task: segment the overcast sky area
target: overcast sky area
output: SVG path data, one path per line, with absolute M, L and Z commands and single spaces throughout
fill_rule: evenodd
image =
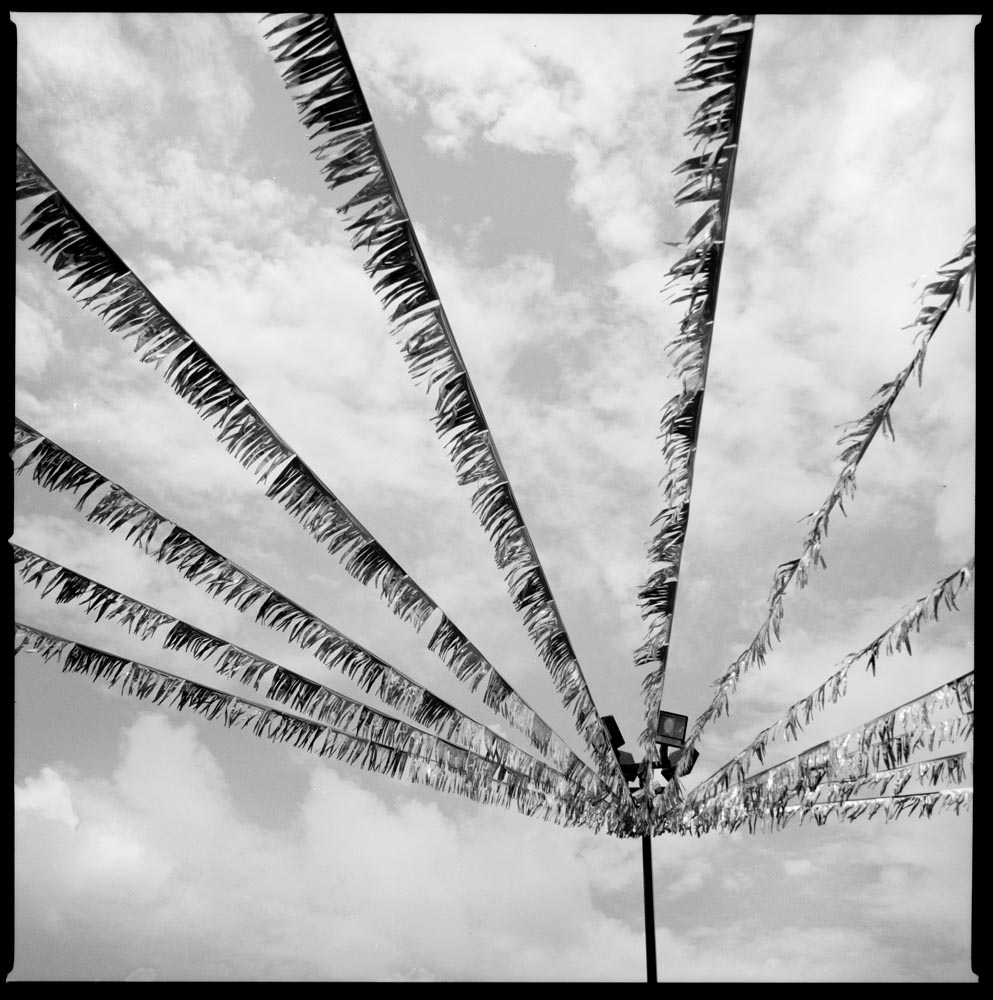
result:
M 14 980 L 644 980 L 641 843 L 556 825 L 396 781 L 121 695 L 26 653 L 16 656 Z M 677 390 L 664 349 L 681 316 L 660 291 L 694 211 L 673 208 L 674 167 L 693 152 L 683 133 L 702 94 L 678 94 L 688 16 L 340 16 L 341 29 L 511 482 L 600 713 L 614 715 L 634 752 L 644 716 L 633 652 L 645 635 L 637 604 L 663 471 L 657 432 L 660 408 Z M 353 252 L 254 15 L 17 13 L 18 142 L 295 450 L 577 753 L 583 746 L 514 610 L 486 538 L 432 428 L 429 398 L 411 382 L 358 255 Z M 663 706 L 695 718 L 711 703 L 711 685 L 761 627 L 775 567 L 800 555 L 807 514 L 820 507 L 838 475 L 838 425 L 867 413 L 873 392 L 911 361 L 918 280 L 956 254 L 975 219 L 973 16 L 758 17 Z M 699 837 L 657 837 L 653 844 L 659 978 L 673 981 L 971 981 L 972 812 Z M 83 311 L 36 253 L 16 241 L 16 409 L 19 417 L 317 615 L 506 737 L 518 740 L 375 595 L 348 576 L 214 439 L 211 428 L 94 315 Z M 952 309 L 928 351 L 922 387 L 911 381 L 893 409 L 895 443 L 878 436 L 858 470 L 858 495 L 832 516 L 823 569 L 786 595 L 782 641 L 705 734 L 689 787 L 714 771 L 974 553 L 975 317 L 963 305 Z M 16 481 L 14 542 L 348 694 L 358 690 L 294 646 L 135 550 L 22 476 Z M 773 764 L 970 671 L 974 663 L 972 591 L 901 654 L 882 659 L 875 676 L 853 668 L 847 697 L 817 716 L 797 742 L 773 743 Z M 213 670 L 17 585 L 18 620 L 217 686 Z

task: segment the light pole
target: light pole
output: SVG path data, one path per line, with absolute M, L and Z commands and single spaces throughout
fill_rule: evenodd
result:
M 657 983 L 656 944 L 654 916 L 654 898 L 651 841 L 651 820 L 652 800 L 651 777 L 651 761 L 646 756 L 641 773 L 642 787 L 645 791 L 649 822 L 647 831 L 642 838 L 642 848 L 646 942 L 646 974 L 648 983 Z
M 652 811 L 654 802 L 653 781 L 653 768 L 658 767 L 667 782 L 674 779 L 676 766 L 684 753 L 685 735 L 688 720 L 686 716 L 660 711 L 656 729 L 656 739 L 660 752 L 658 764 L 653 765 L 651 757 L 647 756 L 640 765 L 636 764 L 632 754 L 619 750 L 625 741 L 613 716 L 603 716 L 602 720 L 610 737 L 612 747 L 620 765 L 622 773 L 629 782 L 639 780 L 647 812 L 647 830 L 642 837 L 642 843 L 646 952 L 646 979 L 648 983 L 658 983 L 654 911 L 654 896 L 651 845 Z M 683 773 L 688 774 L 699 756 L 695 748 L 690 748 L 690 764 Z M 670 754 L 669 747 L 677 748 Z

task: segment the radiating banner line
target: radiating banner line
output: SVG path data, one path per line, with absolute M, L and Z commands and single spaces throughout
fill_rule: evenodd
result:
M 267 33 L 279 72 L 294 98 L 310 138 L 321 142 L 314 150 L 329 188 L 357 184 L 359 188 L 338 211 L 347 219 L 353 249 L 368 252 L 364 266 L 381 301 L 414 382 L 426 385 L 436 407 L 433 422 L 453 465 L 460 485 L 474 484 L 471 505 L 494 548 L 494 556 L 505 577 L 514 606 L 522 614 L 528 634 L 604 777 L 614 775 L 611 785 L 631 805 L 627 787 L 550 588 L 434 282 L 334 15 L 313 13 L 289 16 L 270 14 L 265 17 L 286 17 Z
M 216 438 L 263 485 L 273 476 L 265 494 L 278 502 L 363 585 L 374 584 L 388 608 L 419 632 L 431 617 L 440 617 L 428 645 L 458 677 L 455 665 L 472 663 L 489 675 L 494 699 L 508 700 L 519 715 L 526 715 L 530 707 L 505 680 L 496 677 L 492 667 L 420 585 L 412 578 L 261 416 L 238 386 L 173 317 L 18 145 L 16 197 L 51 191 L 26 218 L 21 234 L 62 279 L 73 278 L 68 290 L 84 307 L 96 310 L 112 332 L 133 340 L 140 361 L 158 367 L 167 360 L 163 380 L 205 420 L 212 420 Z M 627 786 L 612 754 L 595 758 L 602 777 L 617 799 L 630 801 Z
M 470 726 L 472 721 L 329 624 L 309 612 L 189 532 L 15 417 L 14 430 L 17 449 L 33 445 L 33 450 L 15 467 L 17 475 L 30 468 L 33 480 L 48 491 L 85 491 L 76 506 L 79 511 L 97 488 L 108 487 L 85 517 L 88 522 L 100 524 L 112 533 L 127 528 L 127 538 L 139 551 L 175 567 L 186 579 L 207 590 L 212 597 L 232 604 L 244 614 L 257 604 L 256 620 L 280 631 L 287 631 L 289 640 L 308 650 L 329 669 L 338 668 L 369 691 L 373 690 L 389 705 L 407 713 L 426 701 L 436 726 Z M 593 800 L 612 797 L 597 775 L 536 715 L 510 717 L 510 696 L 495 701 L 493 677 L 500 679 L 494 670 L 484 691 L 484 702 L 530 736 L 531 742 L 551 757 L 556 768 L 585 787 Z M 474 691 L 484 678 L 480 677 L 469 686 Z M 149 546 L 155 538 L 160 538 L 153 553 Z
M 699 151 L 673 171 L 688 178 L 674 199 L 677 206 L 697 202 L 713 202 L 689 229 L 679 247 L 684 253 L 667 273 L 671 303 L 686 302 L 686 310 L 675 338 L 666 347 L 683 387 L 663 408 L 659 427 L 666 470 L 662 485 L 664 506 L 652 523 L 659 526 L 648 550 L 653 569 L 638 595 L 648 629 L 646 638 L 635 654 L 635 665 L 649 669 L 642 682 L 646 726 L 640 738 L 647 753 L 657 760 L 656 729 L 665 679 L 682 554 L 687 531 L 695 460 L 731 201 L 754 24 L 754 15 L 701 16 L 686 34 L 691 40 L 686 75 L 677 82 L 678 89 L 691 90 L 718 87 L 699 106 L 686 133 Z
M 168 629 L 163 642 L 164 648 L 188 652 L 196 659 L 208 662 L 216 672 L 257 689 L 265 678 L 271 679 L 267 696 L 311 717 L 337 727 L 367 713 L 387 725 L 408 725 L 294 672 L 277 663 L 179 619 L 13 543 L 14 565 L 25 585 L 33 585 L 43 599 L 54 593 L 56 604 L 76 603 L 97 620 L 114 621 L 145 642 L 161 629 Z M 527 776 L 531 782 L 562 799 L 570 808 L 592 813 L 585 788 L 446 704 L 422 688 L 410 702 L 392 705 L 409 714 L 414 722 L 435 730 L 444 741 Z M 396 676 L 389 688 L 397 689 Z M 360 675 L 357 683 L 366 688 Z
M 760 773 L 747 776 L 747 759 L 742 755 L 702 782 L 677 803 L 667 787 L 664 806 L 655 812 L 655 832 L 720 828 L 727 813 L 737 817 L 769 815 L 780 810 L 794 797 L 813 792 L 824 781 L 852 781 L 850 795 L 869 782 L 878 771 L 911 765 L 910 757 L 920 749 L 931 751 L 945 743 L 968 740 L 973 734 L 973 671 L 844 733 L 838 735 Z M 934 713 L 951 707 L 961 713 L 939 722 L 932 717 Z
M 890 413 L 895 400 L 913 373 L 921 380 L 928 345 L 953 304 L 960 301 L 963 285 L 969 281 L 969 305 L 972 300 L 976 266 L 975 230 L 971 229 L 960 252 L 938 270 L 936 279 L 925 286 L 919 298 L 933 300 L 923 305 L 911 327 L 916 329 L 914 339 L 920 343 L 910 363 L 875 393 L 881 399 L 864 417 L 845 426 L 849 428 L 838 443 L 847 445 L 839 457 L 844 466 L 829 495 L 816 513 L 809 515 L 812 523 L 799 558 L 782 564 L 777 568 L 769 598 L 765 621 L 749 645 L 713 684 L 717 690 L 709 706 L 695 721 L 687 737 L 687 745 L 694 748 L 707 725 L 727 711 L 729 694 L 734 691 L 741 677 L 750 669 L 763 666 L 774 637 L 778 640 L 783 616 L 783 599 L 787 588 L 794 580 L 801 588 L 807 584 L 810 569 L 819 562 L 823 566 L 822 545 L 827 536 L 829 516 L 836 506 L 844 513 L 844 499 L 855 495 L 855 470 L 878 431 L 893 436 Z
M 884 653 L 888 655 L 904 650 L 910 653 L 910 632 L 918 632 L 922 623 L 938 620 L 939 610 L 942 605 L 951 610 L 957 610 L 955 599 L 962 590 L 971 585 L 974 578 L 974 558 L 938 583 L 929 594 L 913 603 L 901 617 L 864 648 L 845 657 L 840 668 L 809 694 L 792 705 L 780 718 L 757 734 L 748 745 L 712 775 L 708 781 L 726 773 L 747 773 L 752 760 L 764 761 L 768 745 L 781 735 L 795 740 L 817 711 L 823 710 L 827 704 L 835 704 L 846 695 L 848 674 L 852 666 L 862 659 L 868 659 L 867 668 L 875 672 L 878 657 Z M 666 801 L 675 803 L 674 793 L 670 793 Z
M 350 765 L 488 804 L 515 805 L 520 812 L 568 826 L 579 824 L 561 799 L 535 785 L 524 775 L 450 744 L 401 721 L 368 715 L 361 721 L 364 728 L 377 731 L 360 734 L 231 695 L 159 669 L 15 622 L 15 652 L 38 652 L 47 660 L 60 658 L 63 672 L 83 674 L 127 696 L 180 711 L 187 709 L 230 728 L 251 729 L 255 735 L 275 743 L 287 742 L 320 757 L 338 760 Z

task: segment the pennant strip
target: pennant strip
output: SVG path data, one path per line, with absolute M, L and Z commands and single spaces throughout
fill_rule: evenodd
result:
M 340 728 L 343 717 L 366 711 L 376 718 L 389 718 L 249 651 L 204 632 L 187 623 L 18 546 L 12 544 L 14 564 L 25 583 L 33 584 L 43 598 L 54 591 L 57 605 L 76 601 L 98 621 L 106 615 L 108 621 L 115 620 L 143 640 L 153 637 L 157 629 L 168 626 L 163 648 L 189 652 L 195 659 L 208 661 L 216 655 L 215 671 L 258 688 L 263 678 L 272 677 L 267 696 L 307 715 Z M 416 722 L 429 725 L 448 740 L 524 775 L 535 784 L 569 801 L 570 808 L 587 801 L 586 789 L 459 712 L 395 671 L 379 688 L 394 707 L 397 702 L 390 695 L 414 692 L 416 697 L 406 699 L 404 707 Z M 384 674 L 393 669 L 384 664 Z M 403 724 L 393 719 L 390 724 Z
M 290 743 L 301 749 L 328 758 L 483 803 L 515 806 L 521 813 L 568 826 L 581 825 L 589 814 L 585 806 L 577 812 L 560 798 L 555 790 L 542 788 L 525 775 L 439 739 L 398 720 L 382 716 L 363 706 L 360 711 L 335 716 L 347 729 L 271 708 L 85 645 L 48 634 L 19 623 L 15 627 L 19 650 L 62 656 L 62 672 L 83 674 L 119 689 L 122 694 L 181 711 L 187 709 L 228 726 L 251 730 L 256 736 L 278 743 Z M 270 690 L 280 697 L 277 677 Z
M 952 811 L 958 816 L 963 809 L 971 809 L 973 790 L 970 786 L 906 794 L 797 803 L 778 808 L 751 811 L 740 805 L 727 803 L 702 823 L 691 820 L 686 829 L 678 832 L 699 836 L 706 832 L 716 831 L 729 833 L 746 828 L 750 833 L 782 830 L 797 816 L 801 825 L 806 818 L 812 818 L 819 827 L 833 817 L 841 822 L 852 822 L 863 817 L 871 819 L 881 812 L 886 821 L 917 814 L 922 818 L 929 818 L 936 812 Z
M 938 278 L 925 286 L 920 298 L 926 301 L 911 327 L 917 330 L 913 339 L 920 345 L 911 362 L 892 380 L 876 391 L 881 400 L 860 420 L 845 425 L 848 429 L 838 443 L 846 445 L 839 458 L 844 463 L 842 471 L 827 498 L 818 511 L 808 516 L 812 521 L 800 558 L 779 565 L 775 573 L 765 621 L 749 645 L 713 684 L 717 689 L 712 702 L 694 723 L 687 737 L 686 747 L 695 747 L 707 724 L 728 712 L 728 693 L 733 691 L 742 675 L 750 669 L 762 667 L 775 639 L 779 639 L 783 612 L 783 596 L 792 581 L 802 588 L 808 583 L 810 569 L 816 564 L 825 565 L 820 549 L 827 536 L 829 516 L 837 505 L 844 515 L 844 499 L 854 497 L 856 468 L 879 430 L 893 438 L 890 409 L 912 373 L 916 372 L 920 383 L 927 346 L 953 303 L 959 302 L 965 282 L 969 283 L 969 308 L 973 300 L 976 264 L 975 228 L 969 231 L 961 252 L 937 271 Z M 905 630 L 902 634 L 909 648 L 909 641 Z
M 111 331 L 131 340 L 140 360 L 158 369 L 164 364 L 163 379 L 205 420 L 212 421 L 216 437 L 237 460 L 267 487 L 265 494 L 281 505 L 363 585 L 373 585 L 394 613 L 418 632 L 439 608 L 429 595 L 415 582 L 262 417 L 239 388 L 162 305 L 54 186 L 51 193 L 34 207 L 25 222 L 20 236 L 64 279 L 73 279 L 67 288 L 80 304 L 97 312 Z M 560 655 L 564 639 L 547 626 L 547 615 L 528 611 L 535 635 L 541 632 L 544 654 Z M 25 152 L 18 146 L 18 165 L 29 183 L 50 183 Z M 614 797 L 627 796 L 627 786 L 616 767 L 604 769 L 604 759 L 597 760 Z M 522 606 L 531 602 L 537 582 L 521 595 Z M 493 501 L 494 518 L 507 506 Z
M 846 694 L 848 674 L 852 666 L 862 659 L 867 659 L 866 668 L 875 673 L 878 657 L 883 654 L 891 655 L 902 650 L 911 653 L 910 632 L 919 632 L 922 623 L 937 621 L 942 604 L 949 610 L 958 610 L 955 600 L 960 592 L 971 585 L 974 579 L 974 558 L 961 568 L 938 582 L 929 594 L 913 603 L 901 617 L 863 649 L 849 654 L 842 660 L 840 668 L 806 697 L 791 705 L 780 719 L 764 729 L 725 767 L 730 770 L 738 769 L 737 761 L 743 758 L 749 762 L 753 758 L 763 763 L 769 744 L 781 736 L 789 740 L 795 740 L 817 712 L 823 710 L 827 704 L 835 704 Z M 736 678 L 730 678 L 724 693 L 728 695 L 734 690 Z
M 972 696 L 974 673 L 970 672 L 857 728 L 837 736 L 775 766 L 748 777 L 751 754 L 745 750 L 683 797 L 677 781 L 669 784 L 656 815 L 658 829 L 670 831 L 685 823 L 707 826 L 717 818 L 724 804 L 755 801 L 757 811 L 781 807 L 793 796 L 814 791 L 824 779 L 867 783 L 874 772 L 908 766 L 912 754 L 922 749 L 932 751 L 943 743 L 968 740 L 973 733 Z M 962 713 L 937 722 L 933 717 L 937 711 L 957 708 Z
M 649 546 L 650 572 L 638 595 L 648 634 L 634 656 L 636 666 L 649 670 L 642 681 L 646 726 L 640 740 L 649 756 L 657 760 L 656 724 L 661 705 L 682 553 L 688 525 L 691 493 L 700 422 L 727 229 L 754 24 L 752 15 L 732 15 L 713 21 L 713 14 L 703 17 L 711 22 L 688 30 L 687 74 L 675 83 L 681 91 L 717 87 L 699 106 L 685 135 L 691 138 L 698 153 L 677 166 L 673 173 L 684 176 L 674 204 L 710 203 L 677 245 L 683 256 L 668 270 L 666 288 L 671 304 L 686 303 L 678 333 L 666 347 L 682 389 L 663 408 L 659 422 L 666 471 L 662 483 L 663 508 L 652 522 L 659 527 Z
M 110 487 L 86 517 L 113 532 L 127 524 L 129 540 L 145 553 L 178 570 L 188 580 L 204 588 L 211 595 L 247 614 L 256 605 L 256 621 L 288 634 L 288 639 L 309 652 L 329 669 L 339 668 L 367 691 L 374 691 L 385 703 L 424 724 L 430 715 L 432 727 L 454 731 L 461 727 L 480 726 L 351 639 L 225 557 L 178 524 L 174 524 L 115 483 L 110 482 L 22 422 L 14 421 L 42 443 L 16 468 L 17 474 L 30 467 L 37 482 L 51 490 L 76 489 L 95 480 Z M 486 667 L 492 680 L 499 682 L 509 694 L 498 703 L 486 702 L 531 739 L 533 745 L 551 758 L 552 765 L 586 790 L 593 800 L 613 797 L 593 770 L 589 769 L 537 715 L 530 719 L 509 699 L 512 690 L 472 646 L 473 661 Z M 156 552 L 150 551 L 148 524 L 164 525 Z M 441 658 L 455 671 L 459 665 L 449 650 Z M 47 461 L 39 478 L 38 456 Z M 464 646 L 457 651 L 463 660 L 469 655 Z M 60 471 L 56 478 L 45 471 L 51 467 Z M 452 634 L 462 637 L 452 624 Z
M 435 401 L 435 429 L 453 465 L 459 485 L 473 485 L 472 507 L 492 543 L 497 564 L 503 570 L 513 604 L 522 615 L 527 632 L 606 781 L 630 803 L 629 794 L 528 531 L 377 132 L 334 15 L 314 14 L 289 17 L 267 33 L 277 66 L 312 140 L 319 141 L 313 151 L 329 189 L 347 186 L 354 191 L 339 211 L 345 218 L 353 249 L 366 253 L 364 266 L 383 305 L 414 383 L 424 386 Z

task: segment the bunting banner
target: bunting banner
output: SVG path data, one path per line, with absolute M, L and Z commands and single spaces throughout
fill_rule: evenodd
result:
M 965 768 L 963 754 L 924 762 L 890 772 L 879 772 L 844 784 L 834 783 L 827 785 L 825 791 L 848 793 L 839 798 L 809 796 L 800 802 L 785 804 L 774 796 L 766 796 L 752 789 L 741 790 L 737 785 L 728 792 L 709 801 L 705 806 L 680 816 L 681 828 L 667 831 L 696 836 L 711 832 L 732 833 L 745 828 L 748 833 L 769 832 L 784 829 L 792 819 L 799 818 L 800 825 L 808 816 L 821 826 L 834 814 L 837 819 L 850 822 L 863 817 L 870 820 L 881 810 L 887 820 L 898 818 L 906 809 L 911 816 L 919 809 L 921 816 L 930 817 L 936 805 L 952 807 L 957 815 L 962 806 L 972 804 L 972 786 L 902 794 L 897 790 L 890 795 L 860 796 L 853 794 L 877 784 L 893 783 L 898 790 L 915 777 L 923 782 L 960 781 Z
M 603 775 L 613 774 L 619 782 L 611 785 L 627 797 L 627 787 L 567 633 L 453 333 L 346 48 L 334 14 L 265 15 L 285 18 L 266 34 L 282 79 L 293 96 L 310 139 L 320 141 L 313 151 L 329 189 L 356 184 L 357 188 L 338 210 L 344 217 L 352 248 L 365 254 L 364 267 L 382 304 L 414 383 L 425 387 L 434 402 L 436 431 L 454 467 L 459 485 L 473 485 L 471 505 L 493 546 L 495 561 L 504 574 L 514 606 L 521 613 L 528 634 Z
M 794 805 L 786 808 L 782 825 L 799 815 L 801 824 L 806 816 L 811 816 L 818 825 L 822 825 L 834 814 L 838 820 L 851 822 L 865 815 L 869 820 L 881 810 L 887 821 L 898 818 L 904 814 L 912 816 L 916 813 L 922 818 L 930 818 L 935 812 L 952 811 L 958 816 L 963 809 L 970 809 L 973 799 L 973 787 L 964 787 L 897 796 Z
M 279 629 L 290 628 L 290 638 L 311 651 L 328 669 L 338 666 L 369 690 L 375 690 L 394 707 L 402 708 L 412 698 L 416 700 L 422 689 L 324 622 L 307 613 L 273 589 L 214 550 L 180 526 L 171 523 L 115 483 L 87 517 L 112 531 L 131 520 L 128 537 L 136 545 L 147 536 L 134 530 L 136 525 L 163 524 L 165 536 L 153 554 L 145 545 L 137 547 L 161 561 L 175 566 L 187 579 L 207 589 L 209 593 L 247 613 L 255 602 L 261 603 L 256 619 Z M 483 701 L 501 714 L 517 729 L 526 733 L 534 746 L 551 758 L 555 766 L 583 784 L 596 799 L 611 796 L 600 780 L 487 663 L 490 681 Z M 79 481 L 87 481 L 94 473 L 31 428 L 27 429 L 38 446 L 16 471 L 20 472 L 37 458 L 36 470 L 56 468 L 65 472 L 64 487 L 70 489 Z M 60 489 L 60 481 L 46 478 L 45 482 L 49 489 Z M 304 641 L 317 635 L 323 637 L 316 648 Z
M 218 441 L 266 488 L 266 494 L 282 506 L 363 585 L 374 585 L 389 608 L 418 632 L 433 615 L 442 618 L 434 633 L 445 628 L 450 660 L 480 655 L 450 620 L 427 594 L 260 415 L 240 389 L 161 304 L 18 146 L 17 151 L 17 193 L 50 191 L 29 213 L 20 235 L 62 279 L 73 279 L 67 289 L 80 304 L 97 312 L 111 331 L 131 340 L 140 360 L 158 369 L 166 361 L 163 380 L 206 421 L 211 421 Z M 514 601 L 524 613 L 530 633 L 546 666 L 554 662 L 556 683 L 593 755 L 602 777 L 616 797 L 630 801 L 629 792 L 607 738 L 565 634 L 557 630 L 558 612 L 543 597 L 548 587 L 538 563 L 524 571 L 524 563 L 514 559 L 509 569 L 518 585 Z M 510 489 L 505 482 L 475 495 L 486 511 L 486 527 L 501 538 L 502 552 L 518 551 L 504 527 L 513 516 L 506 504 Z M 441 644 L 429 641 L 429 648 L 438 649 Z
M 84 307 L 95 310 L 111 330 L 132 343 L 141 361 L 163 371 L 164 381 L 206 421 L 212 421 L 217 439 L 263 485 L 268 484 L 267 494 L 281 504 L 345 565 L 347 571 L 364 584 L 375 583 L 393 612 L 419 630 L 438 608 L 272 428 L 228 376 L 136 277 L 18 146 L 18 194 L 50 192 L 30 211 L 20 235 L 62 279 L 73 279 L 67 289 Z
M 902 789 L 914 774 L 900 775 L 901 769 L 915 766 L 911 758 L 914 753 L 969 739 L 973 733 L 973 695 L 974 673 L 970 672 L 920 697 L 818 745 L 786 761 L 749 777 L 750 752 L 745 750 L 679 800 L 678 785 L 671 784 L 661 798 L 660 808 L 655 811 L 655 827 L 658 832 L 706 832 L 713 829 L 737 828 L 750 817 L 776 817 L 795 796 L 810 801 L 812 795 L 824 782 L 845 784 L 845 798 L 881 781 L 880 771 L 895 771 L 892 779 Z M 961 761 L 917 772 L 917 778 L 962 780 Z M 940 713 L 957 710 L 958 714 L 939 719 Z
M 878 658 L 882 655 L 892 655 L 903 650 L 911 654 L 910 633 L 919 631 L 922 624 L 938 620 L 940 607 L 944 605 L 948 610 L 957 610 L 956 597 L 974 581 L 974 558 L 961 568 L 937 583 L 930 593 L 913 603 L 903 615 L 863 649 L 849 654 L 841 662 L 841 666 L 812 692 L 789 707 L 780 718 L 760 732 L 736 758 L 756 759 L 762 764 L 766 756 L 768 744 L 781 737 L 794 741 L 818 711 L 822 711 L 829 704 L 836 704 L 847 693 L 847 678 L 851 667 L 863 659 L 867 660 L 866 668 L 875 674 Z M 726 767 L 736 767 L 733 762 Z
M 334 722 L 318 721 L 253 702 L 131 660 L 15 622 L 15 652 L 40 653 L 45 660 L 61 659 L 63 672 L 83 674 L 127 696 L 179 711 L 186 709 L 232 728 L 249 729 L 257 736 L 275 743 L 288 743 L 323 758 L 330 759 L 482 803 L 516 807 L 521 813 L 567 826 L 587 825 L 587 821 L 602 822 L 603 816 L 582 799 L 566 803 L 553 788 L 543 788 L 526 775 L 401 722 L 335 696 L 323 700 L 324 711 Z M 277 674 L 267 694 L 290 701 L 280 687 L 285 678 Z
M 82 463 L 15 417 L 15 434 L 35 448 L 14 468 L 18 474 L 30 467 L 36 481 L 50 490 L 77 490 L 97 479 L 108 488 L 85 518 L 113 532 L 126 526 L 128 540 L 144 553 L 162 563 L 174 566 L 185 579 L 205 589 L 211 596 L 247 614 L 256 605 L 255 621 L 288 633 L 288 638 L 316 657 L 328 669 L 338 669 L 390 706 L 422 721 L 430 715 L 438 727 L 452 731 L 474 724 L 451 706 L 446 706 L 414 681 L 221 554 L 181 526 L 170 521 L 136 497 Z M 491 688 L 498 681 L 503 696 L 492 697 L 488 688 L 483 701 L 529 737 L 532 744 L 550 759 L 554 768 L 582 786 L 594 800 L 614 799 L 609 788 L 486 663 Z M 152 551 L 151 540 L 161 527 L 161 539 Z
M 258 688 L 264 677 L 273 678 L 266 696 L 318 720 L 340 728 L 344 719 L 367 710 L 378 717 L 378 713 L 269 660 L 71 570 L 13 543 L 14 564 L 25 584 L 39 589 L 42 600 L 55 591 L 55 604 L 77 603 L 97 620 L 115 621 L 145 642 L 160 629 L 169 626 L 163 641 L 164 648 L 188 652 L 194 659 L 208 661 L 218 673 Z M 416 686 L 393 668 L 379 661 L 380 690 L 386 689 L 389 704 L 404 711 L 415 723 L 429 727 L 447 741 L 525 775 L 536 785 L 551 791 L 572 805 L 572 800 L 588 801 L 587 789 L 461 713 L 425 689 Z
M 692 139 L 697 153 L 674 169 L 685 181 L 675 197 L 675 204 L 710 203 L 676 246 L 683 254 L 667 273 L 670 302 L 686 304 L 676 336 L 666 347 L 682 389 L 663 408 L 660 421 L 660 436 L 666 469 L 662 484 L 663 507 L 652 523 L 658 527 L 649 547 L 650 573 L 638 596 L 648 635 L 635 653 L 635 665 L 649 670 L 642 682 L 646 724 L 641 740 L 648 755 L 657 760 L 655 730 L 663 692 L 681 558 L 688 525 L 693 474 L 734 177 L 754 23 L 753 15 L 702 15 L 685 35 L 690 40 L 685 76 L 676 82 L 682 91 L 715 88 L 699 106 L 685 134 Z
M 728 697 L 735 689 L 740 679 L 749 669 L 762 667 L 775 639 L 779 640 L 783 611 L 783 597 L 792 581 L 802 588 L 808 583 L 810 569 L 817 564 L 826 565 L 820 550 L 827 535 L 829 517 L 836 505 L 844 514 L 844 499 L 854 497 L 856 469 L 877 432 L 893 437 L 890 409 L 913 372 L 921 380 L 927 347 L 951 306 L 960 301 L 964 285 L 968 282 L 970 309 L 974 293 L 976 262 L 975 229 L 970 229 L 960 254 L 940 267 L 936 278 L 925 286 L 920 297 L 924 302 L 912 327 L 916 331 L 914 338 L 919 346 L 911 362 L 892 380 L 876 391 L 881 400 L 862 418 L 849 424 L 839 443 L 845 446 L 839 457 L 844 467 L 827 498 L 816 513 L 807 516 L 811 523 L 799 558 L 779 565 L 774 575 L 765 621 L 749 645 L 713 684 L 717 690 L 710 704 L 694 723 L 687 736 L 686 746 L 694 749 L 706 725 L 728 712 Z
M 745 828 L 751 833 L 782 830 L 796 817 L 801 825 L 808 816 L 820 827 L 833 817 L 840 822 L 852 822 L 861 818 L 871 819 L 881 812 L 886 821 L 917 814 L 922 818 L 930 818 L 935 812 L 952 811 L 958 816 L 962 810 L 972 807 L 973 787 L 961 787 L 908 794 L 799 803 L 786 806 L 775 812 L 758 814 L 730 807 L 709 827 L 729 834 Z M 702 835 L 703 831 L 694 825 L 683 833 Z

